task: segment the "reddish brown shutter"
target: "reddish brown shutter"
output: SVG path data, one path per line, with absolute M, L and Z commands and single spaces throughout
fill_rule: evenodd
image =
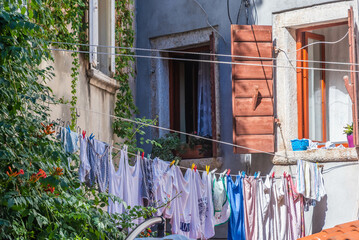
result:
M 233 119 L 233 140 L 234 144 L 267 152 L 274 152 L 274 144 L 275 140 L 274 135 L 273 80 L 273 61 L 267 58 L 273 58 L 272 26 L 244 25 L 231 25 L 231 51 L 232 55 L 237 55 L 242 57 L 232 57 L 232 61 L 237 64 L 232 64 L 232 97 Z M 235 147 L 234 153 L 259 153 L 258 151 Z
M 216 118 L 216 101 L 215 82 L 215 63 L 213 62 L 217 59 L 215 59 L 215 55 L 211 55 L 210 61 L 211 60 L 212 61 L 210 66 L 211 86 L 211 108 L 212 128 L 212 138 L 217 141 L 217 133 L 216 129 L 217 125 Z M 215 54 L 215 39 L 213 31 L 210 37 L 210 52 L 211 54 Z M 216 142 L 212 142 L 212 147 L 213 157 L 217 157 L 217 144 Z
M 354 138 L 354 142 L 356 146 L 359 145 L 358 126 L 358 96 L 359 98 L 358 90 L 357 73 L 353 71 L 357 69 L 355 64 L 357 63 L 356 58 L 356 45 L 354 21 L 353 8 L 351 7 L 348 11 L 348 17 L 349 39 L 349 59 L 351 64 L 350 67 L 351 72 L 350 75 L 350 80 L 353 87 L 354 85 L 354 97 L 352 98 L 353 106 L 353 118 L 354 134 L 353 132 Z

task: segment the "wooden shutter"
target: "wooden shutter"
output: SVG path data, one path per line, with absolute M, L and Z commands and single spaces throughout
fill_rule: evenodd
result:
M 274 152 L 274 145 L 275 141 L 274 134 L 274 117 L 273 84 L 273 61 L 267 58 L 273 58 L 272 26 L 245 25 L 231 25 L 231 53 L 240 57 L 232 56 L 232 62 L 237 64 L 232 64 L 232 97 L 233 119 L 233 140 L 234 144 L 267 152 Z M 245 153 L 259 153 L 258 151 L 235 147 L 233 152 L 242 154 Z
M 357 60 L 356 52 L 357 50 L 356 48 L 355 29 L 354 16 L 353 9 L 352 7 L 348 10 L 348 14 L 349 42 L 349 59 L 351 64 L 350 67 L 350 72 L 351 70 L 350 77 L 351 85 L 354 86 L 353 93 L 354 91 L 354 97 L 352 98 L 353 106 L 353 125 L 354 129 L 353 133 L 354 137 L 354 142 L 356 146 L 359 145 L 358 126 L 358 99 L 359 95 L 358 90 L 357 73 L 353 71 L 357 70 L 356 66 Z M 349 89 L 349 95 L 351 95 Z
M 216 129 L 217 125 L 216 116 L 216 102 L 215 81 L 215 65 L 214 61 L 216 60 L 215 55 L 211 55 L 210 60 L 212 61 L 210 66 L 211 86 L 211 104 L 212 132 L 212 138 L 217 141 L 217 133 Z M 215 54 L 215 39 L 213 31 L 210 37 L 210 52 L 211 54 Z M 216 142 L 212 142 L 212 147 L 213 157 L 217 157 L 217 144 Z

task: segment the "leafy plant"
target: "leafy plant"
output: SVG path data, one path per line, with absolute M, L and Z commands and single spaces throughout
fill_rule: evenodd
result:
M 134 71 L 133 66 L 135 62 L 133 56 L 133 50 L 132 49 L 134 41 L 133 18 L 134 14 L 130 7 L 133 6 L 133 0 L 124 0 L 120 1 L 115 1 L 116 15 L 116 45 L 120 47 L 116 49 L 116 53 L 123 55 L 116 55 L 116 73 L 114 78 L 121 84 L 116 96 L 117 99 L 114 111 L 117 117 L 113 123 L 114 133 L 120 138 L 125 141 L 120 145 L 126 144 L 129 148 L 129 152 L 136 153 L 139 151 L 143 153 L 143 149 L 138 144 L 139 142 L 142 146 L 144 143 L 159 147 L 159 144 L 154 140 L 146 138 L 146 132 L 143 130 L 147 127 L 139 123 L 131 122 L 122 119 L 122 118 L 131 119 L 137 114 L 139 113 L 134 101 L 130 84 L 130 79 L 134 77 Z M 144 117 L 142 118 L 135 118 L 135 121 L 152 125 L 157 125 L 157 119 L 149 119 Z
M 0 5 L 0 143 L 0 239 L 123 239 L 126 235 L 126 231 L 129 227 L 133 227 L 132 220 L 139 217 L 146 217 L 155 211 L 150 208 L 128 208 L 125 214 L 110 215 L 102 209 L 108 204 L 109 197 L 121 202 L 118 198 L 80 185 L 77 172 L 74 166 L 68 166 L 68 157 L 72 158 L 78 162 L 78 157 L 64 152 L 60 142 L 53 137 L 53 126 L 48 122 L 50 106 L 57 104 L 50 88 L 46 86 L 46 81 L 53 77 L 52 67 L 40 68 L 40 63 L 51 60 L 47 34 L 60 33 L 65 29 L 54 29 L 62 18 L 51 17 L 52 10 L 57 10 L 61 11 L 54 16 L 60 16 L 62 11 L 56 1 L 42 1 L 30 1 L 31 6 L 27 10 L 18 6 L 16 1 L 6 1 Z M 63 0 L 63 4 L 74 4 L 74 0 Z
M 202 138 L 190 136 L 188 136 L 188 146 L 192 149 L 194 149 L 196 145 L 197 146 L 201 146 L 200 150 L 199 148 L 199 153 L 202 154 L 211 153 L 212 151 L 212 142 L 209 140 L 204 139 Z M 202 137 L 211 139 L 211 137 L 209 136 L 199 136 Z M 196 131 L 193 133 L 191 134 L 197 135 L 197 133 Z
M 181 159 L 180 154 L 184 153 L 183 145 L 180 138 L 179 138 L 178 134 L 174 133 L 169 133 L 162 137 L 155 140 L 159 145 L 154 145 L 152 149 L 152 157 L 158 157 L 163 160 L 166 161 L 171 161 L 175 160 L 178 163 Z
M 353 133 L 353 123 L 349 124 L 347 124 L 344 128 L 343 133 L 347 134 L 348 135 L 354 134 Z

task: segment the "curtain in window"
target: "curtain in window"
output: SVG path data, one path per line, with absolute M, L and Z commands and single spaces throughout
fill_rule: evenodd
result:
M 198 73 L 198 131 L 198 135 L 203 136 L 212 136 L 211 110 L 211 94 L 210 63 L 204 62 L 199 62 Z M 200 60 L 209 60 L 209 56 L 200 56 Z

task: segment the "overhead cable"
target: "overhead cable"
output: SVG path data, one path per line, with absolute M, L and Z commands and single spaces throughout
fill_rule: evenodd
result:
M 171 57 L 155 56 L 130 54 L 114 53 L 100 52 L 96 52 L 96 54 L 122 56 L 132 57 L 139 58 L 155 59 L 174 60 L 178 61 L 197 62 L 214 63 L 232 65 L 256 66 L 266 67 L 283 68 L 292 68 L 292 66 L 285 66 L 269 64 L 244 63 L 242 62 L 227 62 L 223 61 L 207 60 L 196 59 L 178 58 Z M 329 68 L 325 68 L 303 67 L 296 67 L 296 69 L 305 69 L 326 71 L 341 72 L 347 72 L 345 73 L 354 72 L 359 72 L 358 70 L 335 69 Z M 73 50 L 59 49 L 49 48 L 49 50 L 58 51 L 68 52 L 87 53 L 95 53 L 92 51 Z
M 222 35 L 211 25 L 209 21 L 209 17 L 207 13 L 200 3 L 196 0 L 193 0 L 201 9 L 204 13 L 206 16 L 206 21 L 209 26 L 221 37 L 225 44 L 227 44 L 227 43 Z
M 344 62 L 332 62 L 328 61 L 306 60 L 290 60 L 288 57 L 288 60 L 275 58 L 263 57 L 247 56 L 241 55 L 219 54 L 215 53 L 195 52 L 184 51 L 178 50 L 173 50 L 153 49 L 143 48 L 131 47 L 109 46 L 104 45 L 88 44 L 75 43 L 63 42 L 62 42 L 53 41 L 48 43 L 63 44 L 67 45 L 88 46 L 92 46 L 104 48 L 110 48 L 121 49 L 130 50 L 143 51 L 154 52 L 171 53 L 186 54 L 195 55 L 224 57 L 239 58 L 255 59 L 262 60 L 284 60 L 292 62 L 303 62 L 324 63 L 328 64 L 347 65 L 358 65 L 359 67 L 359 64 L 355 64 Z M 93 52 L 88 52 L 91 53 Z
M 331 42 L 325 41 L 319 41 L 308 44 L 304 46 L 299 49 L 295 50 L 298 51 L 299 51 L 310 46 L 317 44 L 336 44 L 345 39 L 348 34 L 349 34 L 349 29 L 346 34 L 340 39 L 336 41 Z

